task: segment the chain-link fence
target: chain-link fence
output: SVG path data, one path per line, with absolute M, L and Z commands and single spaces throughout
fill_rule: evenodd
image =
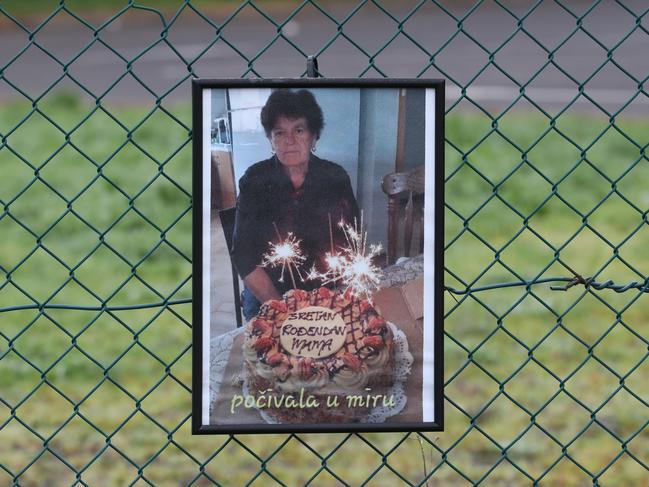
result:
M 0 482 L 5 485 L 648 485 L 649 458 L 647 253 L 649 193 L 647 94 L 649 30 L 644 2 L 621 1 L 566 2 L 441 1 L 275 2 L 76 2 L 0 2 Z M 191 238 L 190 115 L 188 81 L 192 77 L 305 76 L 307 55 L 318 57 L 322 75 L 444 77 L 448 80 L 446 162 L 445 432 L 437 434 L 354 434 L 198 437 L 190 435 L 191 379 Z

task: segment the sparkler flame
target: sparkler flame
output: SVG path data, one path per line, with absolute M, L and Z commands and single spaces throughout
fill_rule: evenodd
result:
M 323 272 L 319 272 L 314 268 L 308 273 L 307 279 L 319 279 L 325 284 L 338 282 L 356 298 L 370 299 L 372 291 L 377 288 L 380 280 L 380 268 L 373 263 L 373 259 L 382 252 L 381 244 L 366 245 L 367 232 L 362 231 L 362 219 L 360 231 L 355 222 L 353 226 L 341 220 L 338 225 L 342 230 L 348 245 L 340 248 L 339 253 L 325 253 L 325 261 L 328 268 Z
M 327 252 L 325 259 L 326 262 L 329 268 L 333 270 L 337 271 L 342 267 L 343 263 L 340 256 L 336 254 L 332 255 L 328 253 Z
M 279 281 L 284 283 L 284 274 L 288 270 L 294 288 L 297 288 L 296 281 L 293 273 L 294 269 L 299 277 L 303 282 L 304 278 L 299 267 L 306 259 L 301 250 L 300 245 L 301 241 L 294 236 L 292 232 L 288 232 L 286 240 L 281 240 L 275 244 L 269 241 L 269 251 L 262 256 L 262 261 L 261 265 L 264 267 L 275 267 L 282 266 L 281 275 Z

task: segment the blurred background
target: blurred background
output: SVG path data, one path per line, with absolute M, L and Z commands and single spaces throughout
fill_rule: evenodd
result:
M 647 95 L 649 28 L 646 2 L 633 0 L 569 1 L 438 0 L 372 1 L 188 1 L 2 0 L 0 4 L 0 478 L 2 485 L 539 485 L 649 485 L 649 429 L 647 258 L 649 104 Z M 407 77 L 446 78 L 445 215 L 445 332 L 445 433 L 349 434 L 191 437 L 191 77 L 305 77 L 307 55 L 315 55 L 325 77 Z M 565 292 L 549 288 L 581 277 Z

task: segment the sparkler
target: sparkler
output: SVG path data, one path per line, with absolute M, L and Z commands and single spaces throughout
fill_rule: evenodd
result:
M 292 232 L 287 232 L 287 238 L 282 240 L 277 226 L 273 222 L 279 241 L 275 244 L 269 241 L 269 251 L 262 256 L 262 261 L 261 265 L 264 267 L 277 267 L 281 265 L 282 270 L 279 281 L 284 282 L 285 271 L 288 270 L 294 289 L 297 287 L 293 271 L 294 269 L 300 279 L 304 280 L 299 267 L 306 259 L 300 248 L 300 240 L 295 237 Z
M 332 224 L 331 218 L 331 214 L 328 214 L 329 233 L 331 250 L 330 252 L 325 253 L 325 262 L 327 266 L 325 272 L 319 272 L 314 265 L 307 275 L 307 280 L 320 280 L 323 285 L 331 283 L 335 283 L 341 278 L 342 266 L 344 265 L 344 261 L 343 257 L 335 252 L 334 247 Z
M 354 297 L 369 299 L 373 290 L 377 288 L 380 280 L 380 268 L 373 263 L 373 259 L 382 252 L 382 244 L 372 244 L 367 247 L 367 232 L 363 230 L 363 216 L 361 212 L 361 220 L 360 231 L 354 220 L 354 226 L 348 224 L 343 221 L 339 222 L 339 226 L 345 235 L 348 245 L 342 249 L 342 255 L 344 263 L 341 267 L 342 273 L 341 278 L 342 282 Z
M 342 255 L 327 252 L 325 255 L 326 270 L 323 272 L 319 272 L 314 265 L 306 276 L 306 279 L 311 280 L 320 280 L 324 286 L 325 284 L 334 283 L 342 279 L 343 267 L 345 264 L 345 257 Z
M 363 221 L 361 213 L 361 222 L 360 230 L 355 219 L 354 225 L 347 224 L 342 219 L 338 224 L 344 234 L 347 245 L 341 248 L 339 253 L 333 252 L 333 239 L 332 243 L 332 252 L 324 254 L 327 268 L 324 272 L 319 272 L 314 268 L 309 272 L 307 279 L 319 279 L 325 284 L 339 282 L 345 287 L 345 291 L 349 290 L 354 297 L 369 299 L 372 291 L 377 288 L 380 280 L 380 268 L 371 261 L 382 252 L 382 244 L 375 244 L 367 245 L 367 232 L 362 230 Z

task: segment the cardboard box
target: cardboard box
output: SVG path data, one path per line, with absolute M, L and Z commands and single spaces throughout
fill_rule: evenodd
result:
M 419 422 L 423 420 L 422 411 L 423 365 L 423 277 L 418 278 L 399 286 L 383 288 L 377 291 L 373 295 L 374 306 L 385 319 L 393 324 L 403 331 L 407 338 L 409 350 L 413 357 L 413 363 L 412 370 L 405 388 L 408 399 L 405 409 L 397 417 L 400 422 L 406 421 Z

